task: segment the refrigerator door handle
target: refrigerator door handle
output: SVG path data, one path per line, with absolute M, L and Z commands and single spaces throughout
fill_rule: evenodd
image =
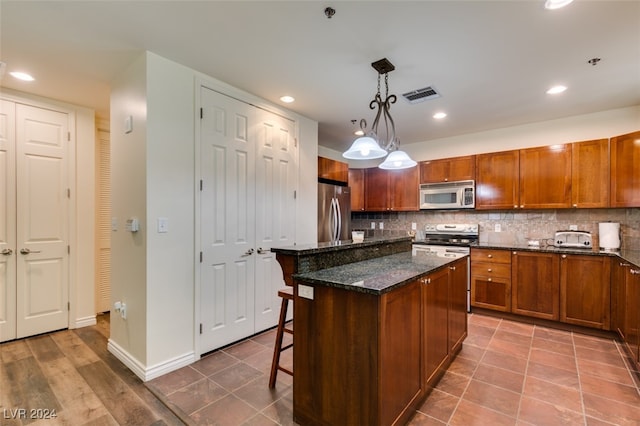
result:
M 337 221 L 336 216 L 336 199 L 332 197 L 331 201 L 330 212 L 330 222 L 331 234 L 330 236 L 331 242 L 335 242 L 336 240 L 335 236 L 336 232 Z
M 341 221 L 342 217 L 339 199 L 336 198 L 336 211 L 337 223 L 336 236 L 336 240 L 337 242 L 340 238 L 341 234 L 341 228 L 342 224 Z

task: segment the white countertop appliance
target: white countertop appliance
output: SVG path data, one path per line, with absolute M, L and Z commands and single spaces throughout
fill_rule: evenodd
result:
M 585 231 L 556 231 L 554 239 L 554 246 L 564 248 L 577 248 L 592 249 L 592 237 L 590 233 Z
M 424 255 L 442 257 L 455 259 L 470 255 L 470 245 L 478 241 L 479 235 L 479 228 L 478 224 L 428 224 L 425 226 L 424 239 L 419 239 L 413 242 L 412 251 L 413 256 Z M 467 311 L 470 311 L 470 263 L 468 260 L 467 265 Z

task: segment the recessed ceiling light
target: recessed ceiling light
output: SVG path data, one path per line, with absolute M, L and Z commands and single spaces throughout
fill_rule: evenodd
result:
M 22 72 L 18 72 L 14 71 L 15 72 L 10 72 L 10 76 L 11 74 L 14 78 L 25 81 L 32 81 L 36 80 L 30 75 L 26 73 Z
M 434 120 L 435 119 L 442 119 L 446 117 L 447 115 L 447 114 L 443 112 L 439 112 L 433 115 Z
M 292 96 L 286 95 L 281 97 L 280 96 L 280 100 L 285 103 L 291 103 L 295 101 L 295 100 Z
M 546 0 L 545 4 L 545 8 L 549 10 L 552 10 L 561 8 L 566 6 L 572 2 L 574 0 Z
M 562 85 L 558 85 L 552 87 L 545 92 L 548 94 L 558 94 L 563 92 L 567 90 L 567 87 Z

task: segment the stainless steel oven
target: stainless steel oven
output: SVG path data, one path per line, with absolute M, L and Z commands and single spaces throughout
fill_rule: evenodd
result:
M 479 232 L 479 228 L 478 224 L 427 224 L 425 227 L 424 239 L 415 240 L 412 246 L 412 252 L 413 256 L 424 255 L 442 257 L 455 259 L 470 255 L 470 246 L 478 240 Z M 467 264 L 467 311 L 470 312 L 470 262 L 468 259 Z

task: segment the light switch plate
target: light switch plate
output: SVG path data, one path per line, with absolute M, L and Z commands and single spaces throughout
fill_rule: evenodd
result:
M 168 231 L 168 227 L 169 223 L 168 222 L 168 218 L 164 217 L 159 217 L 157 220 L 157 232 L 160 233 L 167 233 Z
M 497 232 L 501 232 L 501 224 L 495 224 L 494 231 Z
M 304 298 L 311 300 L 315 299 L 314 298 L 314 289 L 313 287 L 301 284 L 298 284 L 298 296 Z

